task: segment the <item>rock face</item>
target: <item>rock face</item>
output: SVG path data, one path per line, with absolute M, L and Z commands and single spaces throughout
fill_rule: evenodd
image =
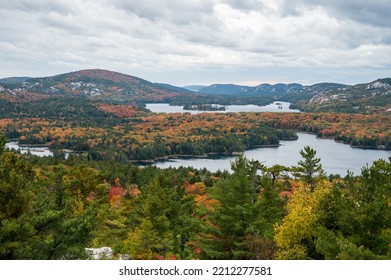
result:
M 86 252 L 90 255 L 91 259 L 96 260 L 108 259 L 112 259 L 113 255 L 113 251 L 112 248 L 108 247 L 103 247 L 99 248 L 85 248 Z

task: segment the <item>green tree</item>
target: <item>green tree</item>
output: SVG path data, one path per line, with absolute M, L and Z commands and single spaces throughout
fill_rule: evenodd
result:
M 226 177 L 220 180 L 216 183 L 211 191 L 211 196 L 218 202 L 216 208 L 209 213 L 209 219 L 210 225 L 208 230 L 202 243 L 203 257 L 210 259 L 247 259 L 256 258 L 249 250 L 248 241 L 250 236 L 255 237 L 258 239 L 263 235 L 265 223 L 260 214 L 260 204 L 257 199 L 258 193 L 254 189 L 252 182 L 252 177 L 253 173 L 250 162 L 245 157 L 239 157 L 232 164 L 233 174 Z
M 7 142 L 7 138 L 2 134 L 0 134 L 0 157 L 1 155 L 5 150 L 5 146 Z
M 84 248 L 88 245 L 94 225 L 95 209 L 97 205 L 81 203 L 78 197 L 65 189 L 62 182 L 63 172 L 51 170 L 52 178 L 42 174 L 38 175 L 42 170 L 35 169 L 20 156 L 9 152 L 3 152 L 0 156 L 0 259 L 74 259 L 87 258 Z
M 131 223 L 138 224 L 129 234 L 125 248 L 130 254 L 132 258 L 142 258 L 146 256 L 153 258 L 160 256 L 164 258 L 168 256 L 172 253 L 181 258 L 183 248 L 183 243 L 190 238 L 192 231 L 188 228 L 192 228 L 193 199 L 185 196 L 185 192 L 183 186 L 172 186 L 167 178 L 162 175 L 157 175 L 146 187 L 142 189 L 140 197 L 131 214 Z M 140 236 L 149 231 L 152 233 L 145 237 Z
M 319 253 L 323 254 L 326 259 L 391 259 L 391 249 L 390 245 L 391 233 L 391 164 L 383 160 L 379 160 L 374 162 L 372 166 L 363 168 L 360 176 L 354 177 L 350 175 L 344 182 L 334 187 L 321 204 L 321 212 L 319 213 L 320 235 L 316 243 L 316 249 Z
M 303 159 L 299 161 L 297 167 L 293 168 L 294 174 L 296 177 L 304 181 L 309 184 L 314 185 L 317 180 L 324 177 L 324 171 L 320 163 L 321 159 L 316 157 L 316 150 L 315 150 L 309 146 L 305 146 L 303 150 L 300 150 L 300 154 Z
M 31 166 L 22 160 L 15 154 L 8 152 L 4 152 L 4 145 L 0 150 L 3 150 L 0 156 L 0 259 L 14 259 L 25 258 L 26 245 L 29 241 L 29 237 L 34 234 L 34 224 L 33 220 L 34 202 L 35 197 L 31 185 L 34 178 L 34 174 Z

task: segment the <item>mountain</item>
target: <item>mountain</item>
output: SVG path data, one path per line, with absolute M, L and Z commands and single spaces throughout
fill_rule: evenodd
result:
M 301 87 L 294 91 L 289 92 L 288 94 L 284 96 L 283 100 L 288 101 L 292 103 L 296 103 L 300 101 L 308 101 L 317 94 L 334 90 L 343 89 L 349 86 L 347 85 L 335 83 L 317 83 L 317 84 L 305 86 L 301 86 Z
M 202 85 L 190 85 L 182 87 L 188 90 L 198 92 L 202 89 L 208 86 Z
M 251 96 L 256 95 L 271 96 L 280 95 L 284 95 L 290 92 L 300 89 L 303 86 L 299 84 L 279 84 L 273 85 L 267 84 L 263 84 L 256 86 L 244 86 L 232 84 L 213 84 L 213 85 L 203 88 L 198 92 L 212 94 L 228 95 L 232 96 L 239 95 L 244 95 Z
M 0 93 L 7 95 L 11 100 L 26 99 L 30 97 L 34 99 L 39 98 L 48 98 L 54 96 L 82 96 L 94 100 L 98 100 L 142 102 L 146 101 L 151 102 L 165 102 L 175 97 L 186 94 L 182 91 L 167 88 L 136 77 L 106 70 L 95 69 L 83 70 L 49 77 L 39 78 L 33 78 L 16 83 L 6 84 L 3 83 L 2 90 L 0 88 Z
M 320 92 L 311 98 L 307 104 L 300 104 L 301 109 L 312 111 L 326 111 L 360 113 L 366 113 L 391 111 L 391 78 L 386 78 L 384 79 L 379 79 L 369 83 L 359 84 L 338 89 Z
M 32 78 L 29 77 L 10 77 L 6 78 L 0 79 L 0 84 L 6 85 L 9 84 L 14 84 L 26 81 L 27 80 Z
M 255 96 L 272 97 L 283 100 L 285 99 L 288 101 L 295 101 L 305 99 L 309 99 L 318 93 L 327 90 L 336 89 L 346 87 L 345 85 L 331 83 L 327 83 L 317 84 L 309 86 L 304 86 L 300 84 L 296 83 L 286 84 L 280 83 L 275 85 L 267 84 L 261 84 L 257 86 L 243 86 L 231 84 L 214 84 L 210 86 L 202 88 L 198 92 L 202 93 L 211 94 L 233 96 Z
M 168 84 L 162 83 L 155 83 L 155 85 L 174 91 L 186 93 L 194 93 L 193 91 L 183 87 L 179 87 Z

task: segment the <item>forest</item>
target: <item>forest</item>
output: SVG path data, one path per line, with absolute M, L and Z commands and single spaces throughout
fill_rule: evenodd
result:
M 39 157 L 12 152 L 5 149 L 6 137 L 0 135 L 0 259 L 91 259 L 85 248 L 110 247 L 114 250 L 113 259 L 301 259 L 391 259 L 391 161 L 377 160 L 370 166 L 363 167 L 360 175 L 354 176 L 350 174 L 343 178 L 324 175 L 321 159 L 316 157 L 316 151 L 308 146 L 300 151 L 301 159 L 296 166 L 275 165 L 268 168 L 258 161 L 239 156 L 231 164 L 232 172 L 222 171 L 212 173 L 205 169 L 182 168 L 159 169 L 155 167 L 137 167 L 128 162 L 102 160 L 96 161 L 85 155 L 72 155 L 65 160 L 57 157 Z
M 225 113 L 219 112 L 194 114 L 186 113 L 163 114 L 151 113 L 139 101 L 123 102 L 119 89 L 109 84 L 116 98 L 107 101 L 105 96 L 93 99 L 84 96 L 41 93 L 28 94 L 8 95 L 0 101 L 0 259 L 46 260 L 53 259 L 92 259 L 86 248 L 110 247 L 115 254 L 106 257 L 112 259 L 207 259 L 391 259 L 391 161 L 379 160 L 363 167 L 360 175 L 349 174 L 343 178 L 337 175 L 326 176 L 322 168 L 322 161 L 309 145 L 299 152 L 302 158 L 295 166 L 286 166 L 282 163 L 267 168 L 260 160 L 251 160 L 239 155 L 246 149 L 269 146 L 277 147 L 281 140 L 296 140 L 298 131 L 308 132 L 324 138 L 330 138 L 354 147 L 374 149 L 391 150 L 391 116 L 388 112 L 369 114 L 339 112 L 273 113 Z M 211 153 L 238 155 L 231 165 L 231 171 L 210 172 L 206 169 L 141 167 L 134 165 L 136 161 L 149 161 L 176 156 L 203 156 Z M 54 153 L 54 157 L 39 157 L 6 149 L 5 145 L 11 139 L 22 145 L 48 146 Z M 139 91 L 139 100 L 150 94 L 152 85 L 144 83 L 143 91 Z M 78 84 L 81 90 L 90 91 L 90 79 Z M 167 90 L 159 90 L 164 100 L 168 95 Z M 74 152 L 65 158 L 64 148 Z
M 16 139 L 21 145 L 46 145 L 54 151 L 69 149 L 81 153 L 86 153 L 95 160 L 138 161 L 153 160 L 180 155 L 200 156 L 210 153 L 230 154 L 242 152 L 246 149 L 265 146 L 278 146 L 280 140 L 297 140 L 296 131 L 313 133 L 320 137 L 332 138 L 354 147 L 391 150 L 391 114 L 382 114 L 314 113 L 204 113 L 192 115 L 188 113 L 163 114 L 149 113 L 142 105 L 135 103 L 128 104 L 92 102 L 78 97 L 45 100 L 46 104 L 31 102 L 23 106 L 13 103 L 1 112 L 4 116 L 0 121 L 0 130 L 10 139 Z

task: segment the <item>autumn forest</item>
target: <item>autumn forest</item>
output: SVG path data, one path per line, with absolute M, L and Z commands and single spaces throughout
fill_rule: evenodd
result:
M 342 177 L 334 174 L 326 175 L 322 168 L 322 160 L 309 145 L 299 152 L 302 159 L 293 166 L 285 166 L 284 162 L 270 167 L 263 165 L 261 159 L 249 159 L 241 155 L 244 150 L 261 147 L 279 146 L 281 140 L 296 141 L 298 132 L 308 132 L 322 138 L 329 138 L 357 148 L 391 150 L 391 118 L 387 96 L 379 93 L 384 103 L 370 99 L 376 97 L 371 87 L 366 88 L 370 93 L 355 103 L 366 104 L 367 111 L 356 112 L 347 104 L 315 104 L 316 95 L 286 95 L 261 97 L 249 96 L 247 102 L 256 99 L 260 104 L 274 100 L 296 100 L 293 105 L 302 109 L 302 113 L 226 113 L 218 111 L 197 114 L 183 113 L 152 113 L 145 108 L 145 102 L 163 102 L 194 106 L 203 101 L 207 104 L 231 104 L 239 101 L 238 97 L 189 93 L 160 87 L 135 77 L 99 70 L 85 71 L 47 78 L 33 79 L 14 84 L 1 84 L 0 89 L 0 259 L 90 259 L 87 248 L 111 247 L 113 251 L 112 259 L 332 259 L 391 259 L 391 160 L 378 160 L 362 168 L 361 174 Z M 187 155 L 196 157 L 214 153 L 224 155 L 239 155 L 231 164 L 231 170 L 212 171 L 187 167 L 160 169 L 153 166 L 140 167 L 133 163 Z M 54 156 L 40 157 L 5 148 L 8 140 L 17 141 L 19 145 L 49 147 Z M 74 151 L 65 156 L 66 149 Z M 240 102 L 247 103 L 241 95 Z

